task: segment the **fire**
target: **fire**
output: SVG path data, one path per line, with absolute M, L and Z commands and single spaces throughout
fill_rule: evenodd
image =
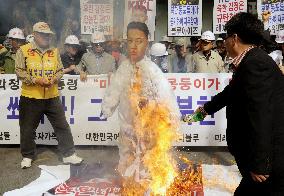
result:
M 190 195 L 188 196 L 195 195 L 203 195 L 203 189 L 202 172 L 201 165 L 197 166 L 195 166 L 192 162 L 188 160 L 184 157 L 180 157 L 180 159 L 187 167 L 178 174 L 174 180 L 174 181 L 170 186 L 167 191 L 167 196 L 171 196 Z
M 123 178 L 121 195 L 126 196 L 146 195 L 157 196 L 167 196 L 190 195 L 194 191 L 202 192 L 202 180 L 201 167 L 194 167 L 192 163 L 185 158 L 180 158 L 187 166 L 187 168 L 180 172 L 177 168 L 177 164 L 174 160 L 170 151 L 172 147 L 173 142 L 177 140 L 179 136 L 178 132 L 179 120 L 171 114 L 166 100 L 149 100 L 144 97 L 142 91 L 143 84 L 141 80 L 141 74 L 137 68 L 135 81 L 133 82 L 129 92 L 129 96 L 132 109 L 135 115 L 134 118 L 134 130 L 137 138 L 135 139 L 141 149 L 140 160 L 141 160 L 140 167 L 145 168 L 149 176 L 145 179 L 141 179 L 137 182 L 134 177 Z
M 178 174 L 176 167 L 176 164 L 170 152 L 173 143 L 178 137 L 177 133 L 179 120 L 172 116 L 168 108 L 167 102 L 162 102 L 154 100 L 148 100 L 142 96 L 142 84 L 140 71 L 137 71 L 135 81 L 132 85 L 129 94 L 129 96 L 132 108 L 135 114 L 134 121 L 135 126 L 134 127 L 135 133 L 137 137 L 137 141 L 141 147 L 141 165 L 146 169 L 149 174 L 149 178 L 141 182 L 137 183 L 132 179 L 124 179 L 122 195 L 145 195 L 139 193 L 143 193 L 150 191 L 152 195 L 166 195 L 167 188 L 171 185 Z

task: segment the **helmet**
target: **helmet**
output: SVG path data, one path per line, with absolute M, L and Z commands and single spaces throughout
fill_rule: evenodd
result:
M 22 30 L 18 28 L 14 28 L 10 30 L 8 36 L 9 38 L 20 39 L 25 40 L 25 38 L 24 34 Z
M 106 41 L 105 37 L 103 32 L 95 32 L 94 34 L 93 32 L 91 39 L 91 43 L 101 43 Z
M 70 35 L 65 39 L 65 43 L 64 44 L 76 45 L 80 45 L 79 40 L 75 35 Z
M 201 40 L 210 41 L 215 41 L 215 34 L 214 36 L 213 32 L 209 31 L 205 31 L 201 36 L 200 40 L 201 38 Z
M 166 50 L 166 46 L 164 44 L 160 43 L 157 43 L 153 44 L 150 50 L 150 54 L 154 56 L 161 56 L 168 55 L 168 52 Z
M 284 30 L 280 30 L 276 36 L 276 37 L 275 41 L 278 43 L 284 43 Z
M 31 33 L 30 35 L 27 35 L 26 40 L 26 41 L 30 43 L 30 42 L 34 41 L 34 37 Z

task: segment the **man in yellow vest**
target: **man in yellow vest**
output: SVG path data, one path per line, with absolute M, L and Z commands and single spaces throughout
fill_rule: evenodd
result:
M 49 25 L 44 22 L 38 22 L 33 27 L 34 41 L 21 47 L 16 54 L 16 68 L 15 70 L 18 77 L 22 82 L 22 88 L 19 106 L 20 141 L 22 157 L 21 168 L 26 168 L 31 167 L 32 160 L 35 158 L 35 151 L 36 145 L 34 139 L 35 131 L 39 124 L 42 115 L 45 114 L 48 118 L 56 134 L 58 142 L 58 147 L 63 156 L 63 162 L 67 164 L 79 164 L 84 160 L 75 154 L 74 144 L 73 139 L 69 125 L 66 120 L 64 109 L 59 97 L 58 82 L 63 75 L 63 67 L 58 49 L 50 47 L 50 43 L 51 37 L 54 33 L 50 29 Z

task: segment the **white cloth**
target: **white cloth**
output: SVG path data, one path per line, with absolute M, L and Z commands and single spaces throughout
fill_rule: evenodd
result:
M 142 87 L 141 92 L 141 97 L 146 98 L 147 101 L 155 101 L 155 103 L 166 103 L 171 116 L 173 120 L 180 120 L 180 114 L 176 100 L 176 98 L 169 83 L 162 72 L 159 67 L 148 58 L 144 57 L 141 61 L 137 62 L 136 65 L 132 65 L 128 59 L 122 63 L 114 75 L 111 79 L 111 83 L 106 92 L 102 102 L 102 114 L 106 117 L 110 117 L 118 106 L 118 112 L 120 123 L 120 140 L 118 145 L 120 156 L 119 168 L 125 168 L 123 169 L 119 169 L 123 176 L 137 176 L 138 172 L 140 176 L 134 178 L 137 179 L 145 177 L 145 168 L 139 167 L 141 152 L 143 150 L 143 146 L 135 136 L 134 125 L 133 119 L 134 121 L 135 112 L 132 108 L 129 96 L 129 91 L 135 79 L 135 75 L 136 67 L 138 67 L 141 74 Z

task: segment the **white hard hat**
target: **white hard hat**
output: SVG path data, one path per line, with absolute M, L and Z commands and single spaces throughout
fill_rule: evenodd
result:
M 10 30 L 8 36 L 10 38 L 18 39 L 22 39 L 25 40 L 25 38 L 24 34 L 22 30 L 18 28 L 14 28 Z
M 166 46 L 164 44 L 160 43 L 157 43 L 153 44 L 150 50 L 150 54 L 154 56 L 163 56 L 168 55 L 168 52 L 166 50 Z
M 27 35 L 26 40 L 26 41 L 30 43 L 30 42 L 34 41 L 34 37 L 31 33 L 30 35 Z
M 163 36 L 161 41 L 166 42 L 172 42 L 172 37 L 167 37 L 169 36 L 165 35 Z
M 75 35 L 70 35 L 65 39 L 65 43 L 64 44 L 76 45 L 80 45 L 79 40 Z
M 93 32 L 91 39 L 91 43 L 101 43 L 106 41 L 105 37 L 103 33 L 104 32 L 95 32 L 94 34 Z
M 213 32 L 209 31 L 205 31 L 201 36 L 200 40 L 201 38 L 201 40 L 210 41 L 215 41 L 215 34 L 214 36 Z
M 278 43 L 284 43 L 284 30 L 281 30 L 277 33 L 275 41 Z

